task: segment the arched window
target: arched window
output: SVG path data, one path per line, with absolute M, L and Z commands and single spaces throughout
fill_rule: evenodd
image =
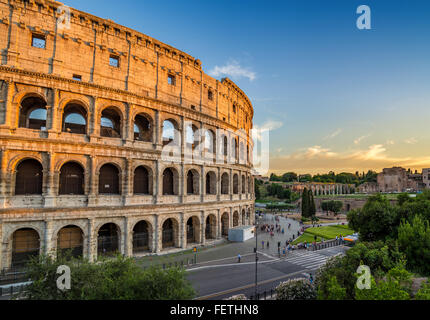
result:
M 174 185 L 174 181 L 175 179 L 173 170 L 170 168 L 166 168 L 163 173 L 163 195 L 172 195 L 176 194 Z
M 189 170 L 187 174 L 187 194 L 199 194 L 199 175 L 197 171 L 193 170 Z
M 244 163 L 245 161 L 245 154 L 244 145 L 241 141 L 239 151 L 240 151 L 239 154 L 239 161 L 240 163 Z
M 216 174 L 212 171 L 211 171 L 206 174 L 206 194 L 216 194 Z
M 46 107 L 47 103 L 42 98 L 34 96 L 29 96 L 31 97 L 24 98 L 21 103 L 20 113 L 19 118 L 19 127 L 25 128 L 42 130 L 46 129 L 46 124 L 47 114 Z
M 134 176 L 134 186 L 133 191 L 134 189 L 134 194 L 150 194 L 149 189 L 149 175 L 148 171 L 145 167 L 141 166 L 140 166 L 135 169 Z
M 21 162 L 17 167 L 16 171 L 15 194 L 18 195 L 42 194 L 43 174 L 43 168 L 41 164 L 36 160 L 32 159 L 28 159 Z
M 120 229 L 116 224 L 112 223 L 107 223 L 102 226 L 99 230 L 97 239 L 98 255 L 109 255 L 115 253 L 119 251 L 120 239 Z
M 187 148 L 194 150 L 198 145 L 199 143 L 199 138 L 197 133 L 197 129 L 198 130 L 196 126 L 191 124 L 186 127 L 186 142 Z
M 135 117 L 134 126 L 134 140 L 142 141 L 147 142 L 151 142 L 152 140 L 152 128 L 150 119 L 146 116 L 142 114 L 140 114 Z
M 101 118 L 101 123 L 100 136 L 105 137 L 111 137 L 120 138 L 121 136 L 121 118 L 117 111 L 113 108 L 107 108 L 103 110 Z
M 40 238 L 38 233 L 36 230 L 28 228 L 24 228 L 17 230 L 13 233 L 12 242 L 12 267 L 17 268 L 24 267 L 31 258 L 39 255 L 40 249 Z
M 99 194 L 120 194 L 119 179 L 119 172 L 116 166 L 112 164 L 105 164 L 100 168 L 99 177 Z
M 246 192 L 246 180 L 245 175 L 242 175 L 242 181 L 241 185 L 242 189 L 242 194 L 245 194 Z
M 238 194 L 239 193 L 238 190 L 238 176 L 239 175 L 235 174 L 233 176 L 233 192 L 234 194 Z
M 229 177 L 227 173 L 223 173 L 221 177 L 221 194 L 229 194 Z
M 238 150 L 237 142 L 236 138 L 232 138 L 231 153 L 232 158 L 235 160 L 237 160 L 238 155 L 237 148 Z
M 65 132 L 80 134 L 87 134 L 87 113 L 85 109 L 80 104 L 71 103 L 67 105 L 64 110 L 63 117 L 62 131 Z
M 84 194 L 84 169 L 78 163 L 74 162 L 70 162 L 65 164 L 61 167 L 60 174 L 60 178 L 59 193 L 60 195 L 73 194 L 79 195 L 80 194 Z
M 78 227 L 73 225 L 63 227 L 58 233 L 57 240 L 57 251 L 65 253 L 71 251 L 72 256 L 78 257 L 83 255 L 83 234 L 82 230 Z
M 214 133 L 210 130 L 206 130 L 205 135 L 205 152 L 213 153 L 215 152 L 214 147 Z
M 163 141 L 163 145 L 169 144 L 170 142 L 174 141 L 176 136 L 175 132 L 175 130 L 176 132 L 174 123 L 170 120 L 165 120 L 163 123 L 163 130 L 162 135 Z
M 226 136 L 223 136 L 222 143 L 222 149 L 223 151 L 222 153 L 226 158 L 228 154 L 228 140 Z

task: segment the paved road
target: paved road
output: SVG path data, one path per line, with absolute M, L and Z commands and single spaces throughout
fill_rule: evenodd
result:
M 198 299 L 223 299 L 236 294 L 242 293 L 249 297 L 254 294 L 255 284 L 255 261 L 248 261 L 240 263 L 225 260 L 227 262 L 219 261 L 210 265 L 197 267 L 187 270 L 187 277 L 191 282 L 197 293 Z M 331 257 L 335 255 L 344 253 L 348 249 L 342 246 L 338 246 L 316 251 L 300 251 L 294 252 L 285 258 L 281 259 L 262 253 L 259 255 L 266 257 L 258 263 L 258 291 L 261 292 L 275 287 L 281 282 L 290 278 L 303 277 L 309 273 L 313 273 Z

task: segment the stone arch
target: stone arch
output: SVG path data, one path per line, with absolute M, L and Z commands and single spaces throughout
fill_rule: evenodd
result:
M 89 130 L 88 121 L 89 109 L 87 105 L 79 100 L 71 100 L 66 104 L 62 110 L 62 116 L 61 114 L 62 122 L 62 127 L 61 131 L 66 132 L 78 134 L 88 134 L 88 128 Z
M 136 194 L 146 194 L 148 195 L 152 194 L 152 169 L 144 165 L 139 165 L 134 169 L 133 174 L 133 193 Z
M 229 224 L 230 223 L 229 218 L 230 220 L 229 214 L 228 212 L 224 212 L 221 217 L 221 232 L 222 236 L 228 236 L 228 231 L 230 227 Z
M 108 162 L 100 166 L 98 173 L 99 181 L 99 194 L 121 194 L 121 178 L 120 180 L 121 171 L 115 163 Z
M 116 223 L 108 222 L 100 225 L 96 232 L 97 238 L 97 256 L 105 255 L 109 255 L 114 254 L 121 251 L 121 229 Z
M 214 214 L 208 214 L 205 219 L 205 239 L 216 239 L 217 235 L 217 222 L 216 215 Z
M 133 235 L 132 242 L 133 250 L 133 254 L 145 252 L 152 252 L 153 228 L 151 222 L 145 219 L 137 221 L 134 225 L 132 229 Z
M 236 172 L 233 176 L 233 194 L 238 194 L 239 192 L 239 180 L 238 175 Z
M 246 179 L 245 175 L 242 174 L 241 177 L 241 193 L 244 194 L 246 193 Z
M 205 189 L 206 187 L 206 194 L 213 194 L 213 195 L 217 193 L 217 189 L 216 188 L 217 184 L 217 180 L 216 173 L 213 171 L 208 171 L 206 174 Z
M 62 165 L 60 170 L 59 177 L 59 195 L 67 195 L 71 194 L 78 195 L 83 195 L 85 192 L 85 170 L 79 162 L 72 161 L 68 161 Z
M 45 128 L 46 130 L 47 122 L 47 99 L 42 95 L 38 93 L 31 92 L 26 94 L 20 99 L 19 106 L 18 126 L 22 128 L 36 129 L 39 130 Z
M 186 179 L 187 193 L 189 195 L 196 195 L 200 194 L 200 175 L 198 171 L 194 169 L 189 169 L 187 173 Z
M 165 249 L 173 247 L 179 247 L 179 224 L 176 218 L 170 217 L 165 219 L 164 219 L 161 224 L 161 243 L 162 249 Z
M 81 227 L 73 224 L 68 225 L 64 226 L 57 232 L 57 252 L 64 252 L 71 251 L 71 255 L 75 257 L 84 256 L 84 232 Z
M 239 212 L 238 211 L 234 211 L 233 216 L 233 227 L 236 227 L 240 225 L 239 214 Z
M 122 137 L 123 119 L 124 119 L 122 111 L 119 107 L 112 105 L 103 108 L 100 113 L 100 137 L 107 137 L 120 138 Z
M 221 194 L 229 194 L 229 187 L 230 185 L 229 176 L 227 172 L 224 172 L 221 177 Z
M 241 219 L 241 223 L 242 225 L 246 225 L 246 216 L 245 209 L 242 209 Z
M 163 145 L 165 145 L 169 144 L 174 141 L 179 142 L 180 140 L 180 128 L 179 124 L 176 119 L 171 118 L 167 118 L 163 120 L 161 130 L 161 137 Z
M 198 243 L 200 243 L 200 220 L 198 216 L 194 215 L 189 217 L 188 218 L 186 222 L 186 238 L 187 244 Z
M 177 169 L 173 167 L 168 167 L 163 170 L 162 177 L 162 189 L 163 195 L 178 195 L 179 193 L 179 178 Z
M 35 159 L 31 158 L 23 159 L 17 163 L 15 171 L 16 171 L 15 180 L 15 195 L 37 194 L 41 195 L 43 191 L 43 168 L 42 163 Z
M 33 227 L 28 227 L 24 225 L 15 228 L 15 230 L 11 233 L 10 237 L 11 251 L 11 268 L 20 268 L 24 267 L 31 257 L 38 256 L 41 252 L 41 242 L 42 240 L 41 235 L 41 231 Z
M 134 116 L 133 128 L 134 136 L 134 140 L 142 141 L 147 142 L 152 142 L 153 138 L 153 122 L 154 124 L 152 117 L 146 113 L 142 112 L 140 112 Z

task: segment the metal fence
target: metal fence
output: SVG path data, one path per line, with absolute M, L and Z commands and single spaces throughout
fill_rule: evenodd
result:
M 149 268 L 152 267 L 161 267 L 159 268 L 165 269 L 173 267 L 188 267 L 192 265 L 195 265 L 197 262 L 194 257 L 192 258 L 186 258 L 178 261 L 162 263 L 158 264 L 153 264 L 150 266 L 143 266 L 143 268 L 144 270 Z
M 265 290 L 261 292 L 259 292 L 255 295 L 251 295 L 249 296 L 249 300 L 265 300 L 269 299 L 271 300 L 275 298 L 276 296 L 276 292 L 274 288 L 269 289 L 271 290 Z
M 6 287 L 0 287 L 0 297 L 8 296 L 12 296 L 16 294 L 21 294 L 26 291 L 26 289 L 29 284 L 28 283 L 24 283 L 26 284 L 13 285 Z
M 21 267 L 17 267 L 19 268 L 11 268 L 3 269 L 0 273 L 0 285 L 13 283 L 25 281 L 27 280 L 26 276 L 26 272 L 25 268 Z

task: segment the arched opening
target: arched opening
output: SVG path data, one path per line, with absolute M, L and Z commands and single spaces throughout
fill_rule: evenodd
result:
M 198 217 L 194 216 L 190 217 L 187 221 L 187 229 L 186 234 L 187 244 L 196 243 L 200 242 L 199 240 L 200 230 L 200 226 L 199 228 L 200 223 Z
M 246 180 L 245 175 L 242 175 L 242 181 L 241 186 L 242 190 L 242 194 L 245 194 L 246 192 Z
M 115 165 L 111 164 L 105 164 L 100 168 L 99 175 L 99 194 L 120 194 L 119 179 L 119 171 L 117 167 Z
M 198 128 L 195 125 L 191 124 L 186 126 L 186 148 L 189 150 L 193 150 L 198 147 L 199 142 L 199 138 L 197 132 L 198 132 Z
M 234 194 L 238 194 L 239 193 L 238 190 L 238 176 L 239 175 L 235 174 L 233 176 L 233 192 Z
M 191 170 L 189 170 L 187 174 L 187 194 L 190 195 L 195 194 L 199 194 L 199 175 L 197 171 L 193 169 Z
M 244 163 L 245 159 L 245 154 L 244 145 L 241 141 L 240 143 L 239 152 L 239 161 L 240 163 Z
M 236 162 L 238 158 L 238 147 L 236 138 L 232 138 L 231 153 L 232 157 Z
M 60 176 L 59 195 L 80 195 L 84 194 L 84 170 L 81 165 L 75 162 L 68 162 L 61 167 L 60 172 Z
M 28 159 L 19 163 L 16 170 L 15 193 L 17 195 L 21 195 L 42 194 L 43 176 L 43 168 L 39 161 L 32 159 Z
M 227 173 L 223 173 L 221 177 L 221 194 L 229 194 L 229 177 Z
M 239 214 L 236 210 L 233 215 L 233 227 L 239 226 Z
M 19 127 L 33 129 L 42 130 L 46 129 L 47 112 L 46 107 L 47 104 L 44 99 L 36 96 L 31 96 L 23 99 L 21 102 L 19 118 Z
M 110 107 L 111 108 L 107 108 L 102 111 L 101 120 L 100 136 L 105 137 L 109 137 L 120 138 L 121 136 L 121 117 L 115 109 Z
M 98 243 L 98 255 L 111 255 L 119 251 L 120 234 L 119 229 L 117 225 L 113 223 L 104 224 L 100 229 L 99 228 L 97 241 Z
M 178 239 L 177 241 L 178 233 L 178 225 L 177 221 L 171 218 L 169 218 L 163 223 L 162 230 L 162 247 L 163 249 L 171 247 L 175 247 L 178 246 Z
M 211 214 L 207 216 L 205 226 L 205 239 L 216 239 L 216 219 L 215 215 Z
M 176 131 L 176 127 L 172 120 L 165 120 L 163 123 L 162 137 L 163 141 L 163 145 L 166 145 L 172 142 L 177 140 L 176 138 L 178 134 Z
M 221 140 L 222 142 L 222 154 L 224 157 L 224 162 L 228 161 L 227 160 L 228 152 L 228 140 L 226 136 L 224 135 Z
M 63 227 L 58 233 L 57 240 L 57 251 L 64 254 L 65 253 L 70 252 L 73 257 L 79 257 L 83 256 L 83 234 L 82 229 L 78 227 L 73 225 Z
M 13 233 L 12 244 L 12 268 L 20 268 L 24 267 L 28 263 L 31 258 L 39 255 L 40 249 L 40 240 L 38 232 L 36 230 L 29 228 L 24 228 L 17 230 Z
M 206 130 L 205 135 L 205 152 L 208 153 L 212 154 L 215 153 L 215 147 L 214 149 L 215 144 L 214 137 L 214 133 L 211 131 L 213 130 Z
M 227 212 L 224 212 L 221 218 L 221 226 L 222 236 L 228 236 L 229 224 L 229 216 Z
M 75 103 L 71 103 L 66 105 L 63 115 L 62 130 L 64 132 L 79 134 L 87 134 L 87 113 L 85 109 L 80 105 Z
M 150 249 L 150 225 L 145 221 L 140 221 L 134 226 L 133 231 L 133 253 L 137 253 L 149 251 Z
M 147 168 L 143 166 L 140 166 L 135 169 L 134 173 L 133 188 L 134 194 L 150 194 L 149 185 L 149 173 Z
M 248 224 L 250 225 L 251 224 L 250 217 L 250 209 L 248 209 L 246 213 L 246 219 Z
M 246 216 L 244 208 L 242 211 L 242 225 L 246 225 Z
M 176 195 L 177 193 L 177 177 L 176 172 L 174 169 L 170 168 L 166 168 L 163 173 L 163 195 Z M 176 182 L 176 187 L 175 185 Z
M 152 142 L 152 133 L 153 135 L 152 129 L 151 120 L 148 116 L 141 114 L 137 115 L 136 115 L 134 123 L 134 140 L 142 141 L 147 142 Z
M 216 176 L 215 172 L 211 171 L 206 174 L 206 194 L 216 194 Z

